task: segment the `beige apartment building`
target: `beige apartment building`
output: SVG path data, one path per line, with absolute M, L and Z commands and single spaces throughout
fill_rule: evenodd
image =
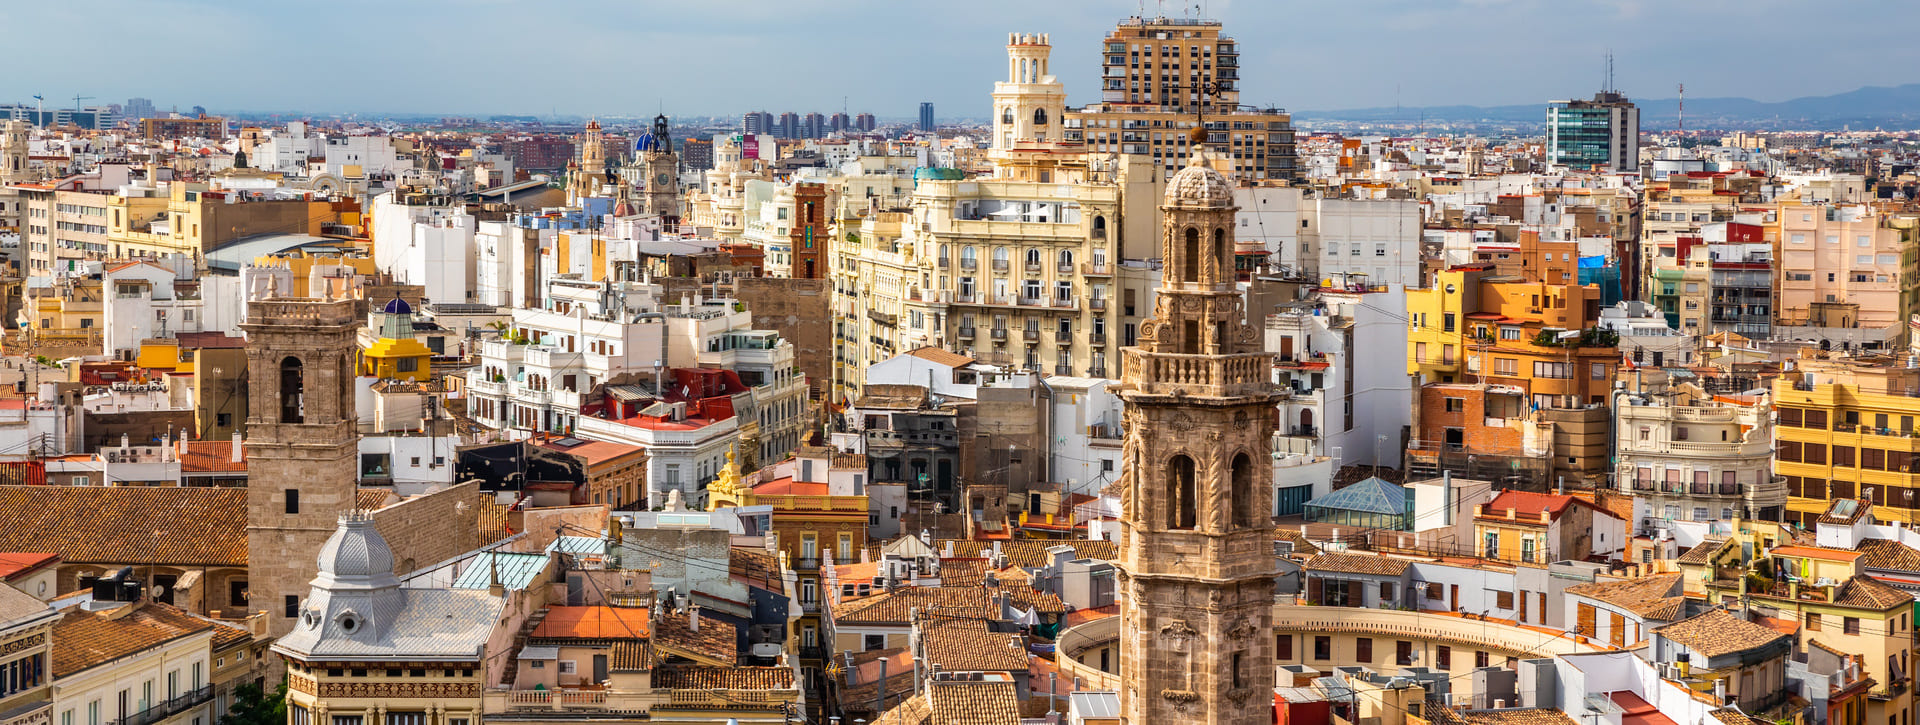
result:
M 1864 204 L 1808 204 L 1787 203 L 1780 206 L 1775 305 L 1776 325 L 1841 328 L 1881 328 L 1902 325 L 1916 309 L 1916 253 L 1910 243 L 1916 224 L 1916 216 L 1891 214 Z
M 109 196 L 100 192 L 19 186 L 22 210 L 20 230 L 27 261 L 24 271 L 28 276 L 39 276 L 76 269 L 80 262 L 107 258 L 109 250 L 107 212 Z
M 1065 141 L 1084 141 L 1089 152 L 1140 156 L 1148 159 L 1164 179 L 1183 166 L 1194 149 L 1189 136 L 1201 113 L 1209 133 L 1205 144 L 1221 155 L 1221 172 L 1240 180 L 1292 180 L 1298 178 L 1294 134 L 1289 113 L 1275 108 L 1252 110 L 1241 106 L 1239 96 L 1240 44 L 1223 34 L 1221 22 L 1203 19 L 1134 17 L 1121 21 L 1102 43 L 1101 101 L 1067 113 Z
M 1153 254 L 1155 203 L 1161 184 L 1147 159 L 1123 156 L 1114 161 L 1051 134 L 1065 94 L 1048 69 L 1050 48 L 1044 35 L 1014 35 L 1009 42 L 1009 80 L 995 84 L 994 172 L 989 178 L 920 180 L 910 207 L 843 217 L 833 237 L 831 268 L 836 278 L 836 399 L 855 398 L 867 366 L 921 346 L 945 347 L 989 364 L 1064 375 L 1115 376 L 1118 347 L 1130 343 L 1139 321 L 1150 312 L 1156 269 L 1145 260 Z

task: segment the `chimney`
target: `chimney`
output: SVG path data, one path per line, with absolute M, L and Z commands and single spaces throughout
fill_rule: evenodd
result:
M 244 446 L 243 439 L 240 433 L 236 430 L 233 434 L 231 447 L 230 462 L 239 463 L 244 461 Z
M 696 604 L 688 605 L 689 619 L 689 628 L 690 632 L 697 634 L 700 628 L 700 607 Z

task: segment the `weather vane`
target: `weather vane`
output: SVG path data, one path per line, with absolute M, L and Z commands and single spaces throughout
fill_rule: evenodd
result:
M 1196 148 L 1207 143 L 1208 131 L 1205 126 L 1204 113 L 1207 106 L 1206 99 L 1210 97 L 1217 101 L 1225 91 L 1219 82 L 1212 80 L 1200 81 L 1194 88 L 1200 96 L 1200 102 L 1196 104 L 1196 125 L 1190 134 L 1190 141 Z

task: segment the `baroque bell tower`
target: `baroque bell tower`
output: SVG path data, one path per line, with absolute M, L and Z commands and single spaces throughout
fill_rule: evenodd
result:
M 678 158 L 672 143 L 668 118 L 663 114 L 655 116 L 651 131 L 643 136 L 636 146 L 641 156 L 645 188 L 644 209 L 646 213 L 664 217 L 670 224 L 676 222 L 680 216 L 679 204 L 680 192 L 678 181 Z
M 269 632 L 276 637 L 288 631 L 296 621 L 298 602 L 308 594 L 316 572 L 316 555 L 338 526 L 340 515 L 355 509 L 358 484 L 358 431 L 354 387 L 357 332 L 361 324 L 353 301 L 271 297 L 248 302 L 247 321 L 241 325 L 247 336 L 249 414 L 245 441 L 248 471 L 248 575 L 249 611 L 267 611 Z
M 1271 721 L 1274 655 L 1271 616 L 1276 568 L 1272 550 L 1270 439 L 1275 427 L 1271 355 L 1261 351 L 1256 331 L 1247 325 L 1234 274 L 1234 214 L 1231 183 L 1202 153 L 1170 179 L 1161 208 L 1163 277 L 1152 318 L 1142 325 L 1138 346 L 1123 349 L 1123 391 L 1126 427 L 1120 574 L 1122 711 L 1128 723 L 1264 724 Z

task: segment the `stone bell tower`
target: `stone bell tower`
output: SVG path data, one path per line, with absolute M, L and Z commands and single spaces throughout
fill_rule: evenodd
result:
M 1276 566 L 1272 551 L 1270 438 L 1275 426 L 1270 354 L 1261 352 L 1256 330 L 1246 325 L 1234 273 L 1234 205 L 1229 180 L 1198 153 L 1192 164 L 1171 177 L 1161 208 L 1163 277 L 1152 318 L 1143 324 L 1138 346 L 1122 350 L 1126 433 L 1119 591 L 1124 595 L 1120 645 L 1121 705 L 1127 723 L 1261 724 L 1271 722 L 1274 655 L 1271 616 Z
M 636 147 L 640 153 L 645 187 L 644 206 L 645 213 L 663 216 L 670 225 L 680 218 L 680 190 L 678 180 L 678 157 L 673 147 L 668 118 L 662 114 L 655 117 L 651 131 L 643 135 Z
M 249 610 L 267 611 L 270 634 L 283 635 L 295 622 L 299 600 L 307 594 L 316 573 L 316 555 L 339 525 L 339 517 L 356 506 L 359 437 L 353 386 L 358 319 L 354 301 L 276 298 L 250 301 L 243 329 L 247 336 L 249 411 L 245 444 L 248 463 Z

